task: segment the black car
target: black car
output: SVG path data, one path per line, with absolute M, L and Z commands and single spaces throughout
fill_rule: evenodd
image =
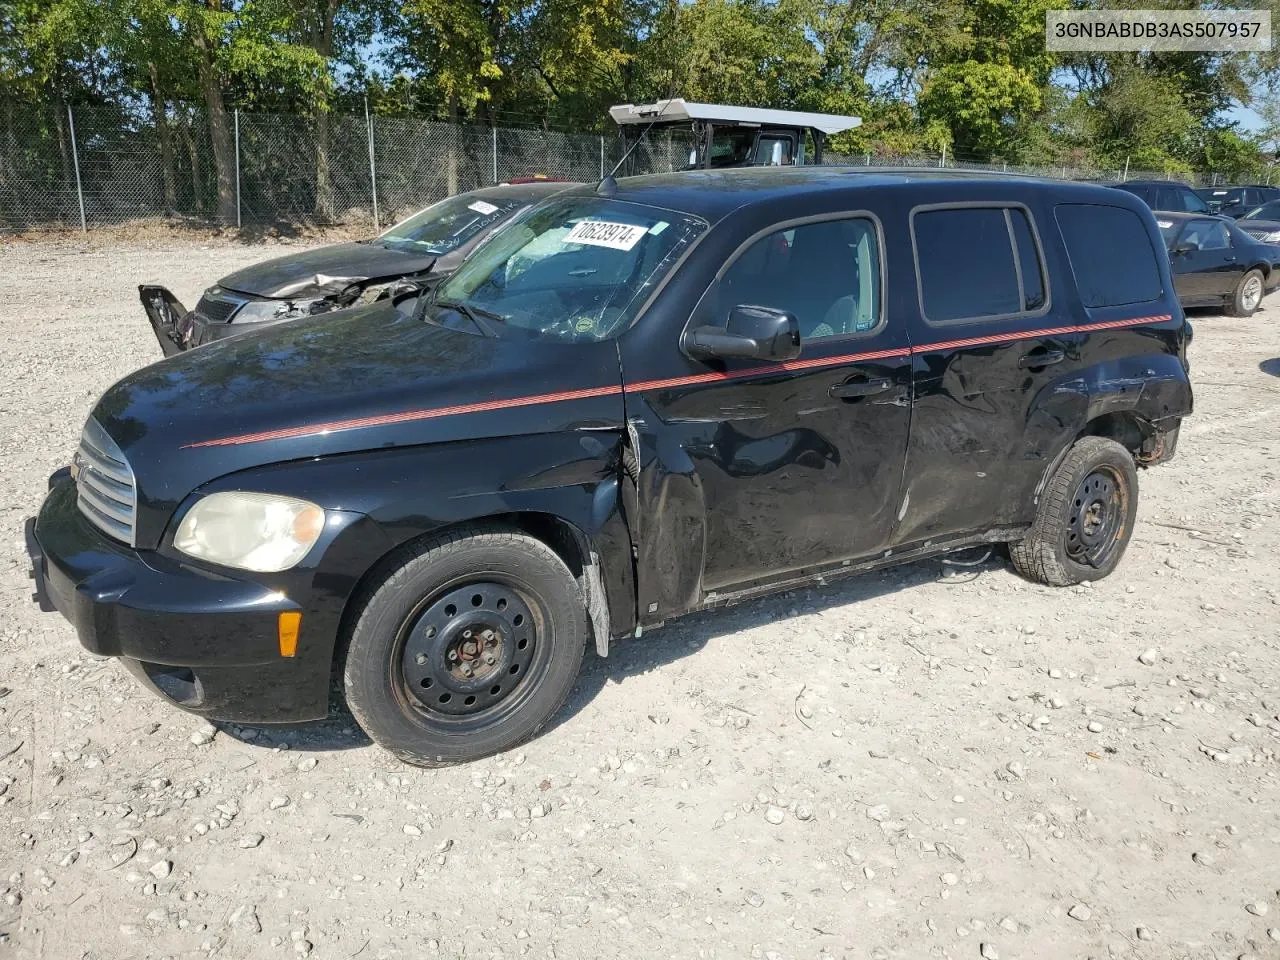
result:
M 1184 307 L 1218 306 L 1233 316 L 1249 316 L 1258 308 L 1265 292 L 1280 282 L 1280 248 L 1258 241 L 1226 218 L 1157 211 L 1156 218 L 1170 256 L 1178 298 Z
M 1115 188 L 1128 192 L 1142 199 L 1152 210 L 1210 213 L 1210 208 L 1203 199 L 1184 183 L 1173 181 L 1147 180 L 1132 180 L 1110 185 Z
M 371 239 L 332 245 L 276 258 L 236 271 L 205 291 L 194 310 L 189 312 L 165 287 L 144 284 L 138 288 L 144 309 L 165 356 L 267 325 L 340 309 L 385 295 L 391 285 L 400 282 L 426 287 L 452 272 L 481 241 L 534 203 L 572 184 L 541 179 L 507 183 L 463 193 L 435 203 Z
M 324 717 L 335 672 L 355 717 L 373 739 L 410 763 L 435 766 L 500 752 L 536 734 L 566 700 L 590 639 L 599 653 L 681 614 L 980 544 L 1008 542 L 1014 567 L 1030 580 L 1058 586 L 1099 579 L 1116 569 L 1135 525 L 1138 468 L 1169 460 L 1193 400 L 1185 362 L 1189 335 L 1153 214 L 1134 197 L 1109 188 L 933 171 L 875 173 L 805 166 L 696 172 L 605 181 L 544 201 L 481 248 L 429 296 L 411 294 L 214 344 L 143 369 L 111 388 L 93 409 L 71 468 L 59 471 L 26 537 L 40 604 L 69 618 L 87 649 L 120 660 L 153 690 L 197 715 L 256 723 Z
M 1280 199 L 1280 188 L 1265 186 L 1221 186 L 1194 190 L 1195 194 L 1206 202 L 1211 212 L 1225 216 L 1236 217 L 1263 204 Z
M 1268 244 L 1280 243 L 1280 200 L 1273 200 L 1247 211 L 1234 222 L 1243 231 L 1255 239 Z

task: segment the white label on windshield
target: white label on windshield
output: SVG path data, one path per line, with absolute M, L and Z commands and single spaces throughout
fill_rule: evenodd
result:
M 631 250 L 647 232 L 646 227 L 629 224 L 590 220 L 584 220 L 575 224 L 561 242 L 567 244 L 573 243 L 603 247 L 625 251 Z
M 496 212 L 499 208 L 494 205 L 481 200 L 477 200 L 468 205 L 468 209 L 483 215 L 487 216 Z
M 1158 220 L 1158 226 L 1163 229 L 1168 229 L 1173 226 L 1173 222 L 1165 220 Z

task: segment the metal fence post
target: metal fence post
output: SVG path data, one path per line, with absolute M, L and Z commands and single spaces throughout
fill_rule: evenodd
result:
M 87 233 L 87 224 L 79 163 L 73 114 L 70 104 L 67 104 L 67 110 L 73 158 L 73 165 L 75 173 L 76 187 L 82 231 Z
M 364 97 L 364 105 L 366 120 L 368 153 L 369 157 L 373 211 L 375 231 L 380 232 L 380 221 L 377 190 L 375 148 L 374 132 L 367 97 Z
M 945 167 L 946 155 L 946 145 L 944 144 L 939 162 L 939 168 Z
M 234 123 L 235 165 L 236 199 L 236 206 L 237 228 L 241 228 L 242 224 L 241 207 L 240 157 L 239 113 L 238 108 L 233 111 Z
M 605 139 L 603 135 L 600 135 L 600 180 L 603 181 L 605 174 Z
M 867 152 L 865 155 L 865 159 L 864 166 L 871 166 L 871 153 Z
M 496 126 L 491 127 L 492 141 L 492 179 L 495 184 L 498 183 L 498 139 Z

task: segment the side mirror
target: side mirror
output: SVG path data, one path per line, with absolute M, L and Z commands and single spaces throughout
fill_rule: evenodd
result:
M 696 148 L 689 151 L 688 164 L 691 167 L 696 167 L 698 160 L 698 152 Z
M 1195 243 L 1187 241 L 1176 244 L 1171 253 L 1175 256 L 1185 255 L 1198 249 Z
M 782 165 L 783 159 L 783 142 L 780 140 L 775 140 L 772 145 L 771 158 L 770 163 L 775 166 Z
M 751 305 L 738 305 L 731 309 L 725 327 L 702 326 L 692 331 L 685 345 L 692 355 L 702 358 L 734 358 L 755 359 L 778 362 L 794 359 L 799 355 L 801 345 L 798 323 L 794 314 L 768 307 Z

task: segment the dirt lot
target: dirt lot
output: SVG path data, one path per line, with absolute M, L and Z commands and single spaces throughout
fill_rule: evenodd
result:
M 256 957 L 385 958 L 1030 958 L 1280 958 L 1280 719 L 1280 297 L 1253 320 L 1197 316 L 1193 360 L 1198 409 L 1173 464 L 1144 474 L 1138 533 L 1117 575 L 1091 588 L 1052 590 L 1021 581 L 998 556 L 972 570 L 927 563 L 683 621 L 589 662 L 567 709 L 551 730 L 519 753 L 431 773 L 400 766 L 366 742 L 345 713 L 308 728 L 202 731 L 202 724 L 148 695 L 116 664 L 85 655 L 67 624 L 31 605 L 20 523 L 37 510 L 47 474 L 68 461 L 89 406 L 117 378 L 158 357 L 133 285 L 162 280 L 191 305 L 200 289 L 233 268 L 291 248 L 156 238 L 111 246 L 68 240 L 0 246 L 4 375 L 0 380 L 0 479 L 5 495 L 0 587 L 0 958 Z

